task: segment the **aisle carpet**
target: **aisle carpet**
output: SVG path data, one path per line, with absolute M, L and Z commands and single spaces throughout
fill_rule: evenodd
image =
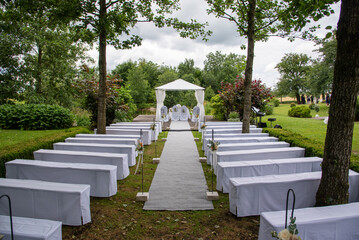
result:
M 206 200 L 206 196 L 207 186 L 202 167 L 199 161 L 198 151 L 191 131 L 179 131 L 171 132 L 170 130 L 161 156 L 159 165 L 155 173 L 149 192 L 149 199 L 145 204 L 143 210 L 213 210 L 213 205 L 211 201 Z M 171 129 L 182 130 L 189 130 L 190 127 L 187 121 L 172 121 L 171 125 Z

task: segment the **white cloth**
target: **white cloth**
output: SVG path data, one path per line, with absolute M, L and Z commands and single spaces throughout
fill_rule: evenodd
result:
M 160 117 L 160 121 L 166 122 L 170 121 L 169 120 L 168 110 L 166 106 L 162 106 L 160 110 L 160 115 L 161 113 Z
M 34 152 L 34 159 L 37 160 L 57 162 L 72 163 L 83 163 L 90 164 L 113 165 L 117 167 L 117 178 L 118 180 L 126 178 L 129 174 L 128 159 L 128 155 L 126 154 L 103 153 L 99 152 L 93 152 L 73 151 L 51 150 L 45 149 L 41 149 Z
M 135 146 L 131 145 L 115 144 L 108 144 L 86 143 L 68 143 L 60 142 L 58 143 L 54 143 L 53 146 L 54 150 L 59 150 L 78 151 L 95 152 L 114 153 L 118 153 L 127 154 L 128 156 L 128 165 L 133 167 L 136 163 Z
M 78 134 L 74 137 L 79 138 L 127 138 L 125 139 L 129 138 L 138 140 L 140 137 L 140 135 L 119 135 L 103 134 Z
M 115 195 L 117 192 L 117 167 L 112 165 L 102 165 L 78 163 L 69 163 L 53 162 L 34 160 L 26 160 L 18 159 L 6 163 L 6 178 L 20 179 L 39 180 L 44 181 L 64 183 L 84 184 L 88 184 L 91 186 L 90 191 L 90 196 L 99 197 L 109 197 Z
M 216 175 L 217 179 L 217 183 L 216 188 L 224 193 L 229 193 L 230 188 L 229 179 L 239 177 L 249 177 L 269 175 L 308 172 L 321 171 L 321 166 L 322 158 L 314 157 L 307 157 L 303 158 L 275 159 L 276 160 L 269 159 L 254 161 L 246 161 L 224 162 L 218 163 Z
M 176 105 L 172 107 L 172 113 L 171 120 L 174 121 L 179 121 L 180 119 L 180 110 Z
M 30 180 L 10 179 L 0 178 L 0 195 L 6 194 L 10 196 L 11 200 L 13 216 L 46 219 L 60 221 L 65 225 L 80 225 L 85 224 L 91 221 L 90 206 L 90 185 L 71 184 L 63 183 L 58 183 Z M 0 204 L 0 214 L 4 215 L 9 213 L 8 212 L 7 200 L 1 199 Z
M 65 139 L 65 142 L 82 143 L 91 143 L 110 144 L 118 144 L 133 145 L 137 146 L 138 140 L 139 139 L 123 138 L 100 138 L 100 136 L 97 138 L 69 138 Z
M 200 120 L 203 121 L 204 121 L 205 115 L 204 104 L 203 106 L 204 102 L 204 90 L 196 90 L 195 92 L 195 96 L 198 103 L 197 105 L 200 109 Z
M 189 117 L 190 119 L 190 114 L 188 108 L 185 106 L 181 106 L 180 111 L 180 121 L 188 121 Z
M 29 240 L 62 240 L 62 223 L 58 221 L 54 221 L 42 219 L 27 218 L 19 217 L 13 217 L 12 222 L 13 220 L 13 227 L 14 239 Z M 9 216 L 0 215 L 0 233 L 6 237 L 3 239 L 11 239 L 11 234 L 10 221 Z
M 115 123 L 109 125 L 111 126 L 150 126 L 154 123 L 152 122 L 117 122 Z M 161 121 L 155 121 L 155 123 L 160 130 L 161 133 L 162 131 L 162 126 Z
M 156 95 L 156 99 L 157 103 L 156 110 L 156 121 L 160 121 L 161 117 L 160 113 L 161 115 L 160 109 L 162 108 L 166 94 L 165 90 L 162 90 L 158 89 L 155 91 Z
M 355 240 L 359 239 L 359 203 L 351 203 L 347 204 L 330 206 L 299 209 L 295 209 L 294 214 L 299 235 L 304 240 L 317 240 L 321 239 L 330 240 Z M 284 229 L 285 215 L 285 211 L 278 211 L 276 212 L 265 212 L 261 213 L 259 235 L 259 240 L 266 240 L 271 239 L 271 232 L 274 231 L 279 232 Z M 288 219 L 289 220 L 289 214 Z
M 197 106 L 196 106 L 193 108 L 191 121 L 194 122 L 198 122 L 200 119 L 200 108 Z
M 136 129 L 126 129 L 128 130 L 122 129 L 116 129 L 106 128 L 106 130 L 107 134 L 114 135 L 134 135 L 139 136 L 140 134 L 140 130 Z M 152 131 L 150 130 L 142 130 L 142 139 L 141 139 L 144 145 L 150 145 L 152 141 Z M 99 133 L 98 135 L 100 135 Z
M 247 143 L 227 144 L 220 144 L 218 147 L 217 152 L 234 151 L 244 150 L 257 149 L 273 148 L 277 148 L 290 147 L 290 144 L 283 141 L 279 141 L 281 142 L 262 142 L 258 143 L 258 142 L 251 143 Z M 210 164 L 212 156 L 211 151 L 209 148 L 209 153 L 207 157 L 207 163 Z
M 293 158 L 304 157 L 305 153 L 305 149 L 297 147 L 285 147 L 283 148 L 277 148 L 257 149 L 249 150 L 231 151 L 217 152 L 217 162 L 242 161 L 251 161 L 265 159 L 276 159 Z
M 285 210 L 286 196 L 288 189 L 293 189 L 296 195 L 296 208 L 300 208 L 311 207 L 315 205 L 315 200 L 321 177 L 322 172 L 305 172 L 307 173 L 302 173 L 278 175 L 271 175 L 255 177 L 233 178 L 230 179 L 230 190 L 229 194 L 230 206 L 230 212 L 240 217 L 255 215 L 259 215 L 262 212 Z M 349 202 L 359 201 L 359 174 L 350 170 L 349 173 Z
M 242 132 L 242 128 L 240 127 L 234 128 L 234 127 L 232 128 L 221 128 L 221 129 L 207 128 L 206 129 L 205 133 L 207 134 L 211 134 L 213 129 L 213 131 L 215 135 L 220 134 L 241 134 Z M 250 128 L 250 133 L 262 133 L 262 129 L 260 128 Z
M 121 130 L 125 131 L 132 130 L 136 130 L 140 131 L 142 128 L 142 131 L 149 130 L 151 134 L 151 141 L 157 140 L 157 138 L 159 134 L 159 128 L 156 126 L 154 131 L 152 130 L 150 125 L 142 127 L 144 126 L 139 127 L 135 126 L 112 126 L 106 127 L 106 131 L 109 130 Z

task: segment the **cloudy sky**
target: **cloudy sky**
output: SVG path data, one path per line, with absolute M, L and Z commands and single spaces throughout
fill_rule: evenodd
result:
M 205 0 L 180 0 L 181 10 L 173 15 L 184 21 L 188 21 L 192 18 L 202 22 L 209 22 L 209 28 L 213 33 L 207 42 L 202 41 L 199 39 L 194 40 L 181 38 L 174 30 L 167 28 L 155 28 L 151 23 L 142 23 L 137 25 L 133 32 L 137 33 L 144 39 L 141 46 L 128 50 L 115 50 L 112 46 L 108 46 L 107 51 L 107 66 L 108 70 L 112 70 L 119 64 L 131 59 L 135 61 L 141 58 L 160 64 L 173 66 L 177 66 L 187 58 L 194 59 L 195 65 L 200 68 L 203 68 L 203 64 L 207 54 L 211 52 L 220 51 L 227 54 L 231 52 L 239 54 L 246 55 L 246 50 L 241 50 L 240 46 L 246 43 L 246 38 L 240 37 L 236 30 L 235 25 L 227 20 L 215 18 L 213 15 L 207 15 L 206 11 L 207 5 Z M 278 80 L 279 76 L 275 66 L 286 53 L 294 52 L 307 54 L 315 58 L 318 54 L 312 51 L 317 48 L 311 41 L 296 40 L 293 42 L 276 37 L 272 37 L 266 42 L 257 42 L 255 46 L 255 56 L 253 74 L 255 79 L 260 79 L 269 87 L 274 86 Z M 336 13 L 319 21 L 323 29 L 328 25 L 337 26 L 337 22 L 339 18 L 340 4 L 332 6 Z M 90 56 L 97 60 L 99 56 L 95 48 L 89 52 Z M 318 35 L 322 37 L 325 36 L 326 31 L 319 31 Z

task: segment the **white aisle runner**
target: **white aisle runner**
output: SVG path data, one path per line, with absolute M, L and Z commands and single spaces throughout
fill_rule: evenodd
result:
M 206 200 L 206 196 L 207 186 L 202 167 L 199 161 L 198 151 L 191 131 L 189 131 L 190 127 L 187 121 L 172 121 L 171 125 L 171 129 L 181 130 L 189 130 L 187 131 L 169 132 L 160 160 L 160 163 L 157 169 L 149 191 L 149 199 L 144 206 L 143 210 L 209 210 L 213 209 L 213 205 L 211 201 Z

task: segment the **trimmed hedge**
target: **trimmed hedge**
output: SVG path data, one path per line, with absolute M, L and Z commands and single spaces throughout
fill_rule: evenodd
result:
M 312 117 L 310 113 L 311 113 L 310 109 L 306 106 L 294 106 L 296 107 L 292 107 L 288 112 L 288 115 L 291 117 L 308 118 L 310 118 Z
M 305 148 L 305 156 L 308 157 L 312 157 L 316 156 L 319 157 L 323 157 L 324 153 L 324 144 L 314 140 L 308 138 L 296 133 L 294 133 L 288 130 L 283 129 L 265 128 L 264 127 L 263 132 L 268 133 L 272 136 L 277 137 L 280 141 L 284 141 L 290 144 L 291 147 L 295 146 Z M 359 172 L 359 154 L 352 154 L 351 159 L 350 165 L 350 169 L 355 170 L 353 171 Z
M 36 130 L 62 129 L 71 127 L 74 121 L 74 117 L 70 110 L 56 105 L 34 104 L 20 104 L 14 105 L 6 104 L 0 106 L 0 127 L 4 129 L 13 129 Z
M 79 127 L 72 128 L 66 129 L 62 132 L 57 132 L 56 134 L 36 139 L 36 141 L 26 142 L 20 144 L 10 145 L 5 148 L 0 150 L 0 177 L 5 177 L 5 163 L 12 160 L 17 159 L 33 159 L 33 152 L 40 149 L 53 149 L 53 143 L 59 142 L 63 142 L 67 137 L 73 137 L 77 134 L 84 133 L 91 133 L 87 128 Z

